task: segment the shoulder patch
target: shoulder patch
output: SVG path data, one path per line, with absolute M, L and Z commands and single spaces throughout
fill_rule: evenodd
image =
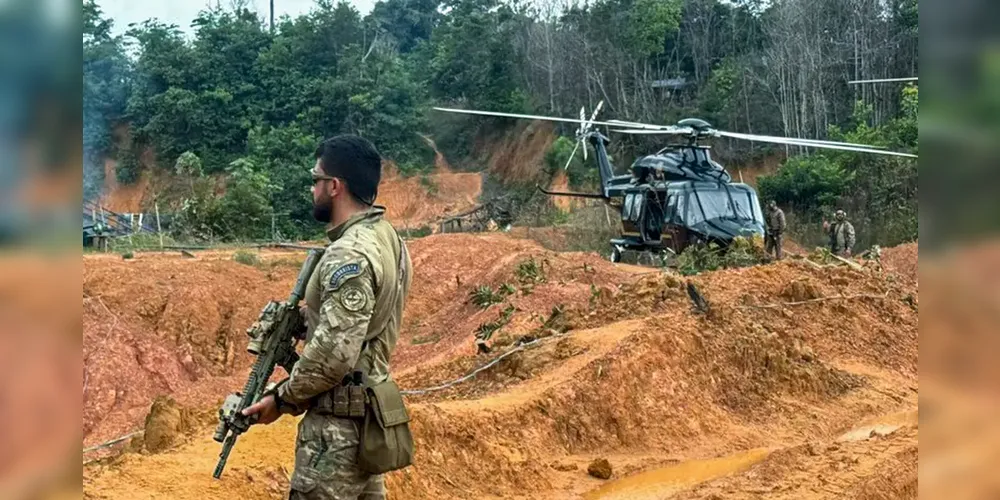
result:
M 348 286 L 341 295 L 341 303 L 345 309 L 352 312 L 356 312 L 362 310 L 366 304 L 367 298 L 362 290 L 355 286 Z
M 359 275 L 361 272 L 359 264 L 355 263 L 350 263 L 342 266 L 332 273 L 331 277 L 328 284 L 330 290 L 336 290 L 343 282 L 347 278 Z

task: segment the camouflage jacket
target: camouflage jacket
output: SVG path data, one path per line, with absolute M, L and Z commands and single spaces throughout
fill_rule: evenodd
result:
M 840 253 L 847 249 L 852 249 L 855 243 L 855 230 L 850 222 L 845 220 L 841 222 L 835 222 L 830 225 L 829 234 L 831 251 L 835 253 Z
M 300 407 L 308 406 L 305 402 L 340 384 L 345 376 L 356 370 L 363 371 L 371 383 L 378 383 L 389 379 L 389 362 L 398 338 L 404 305 L 411 283 L 411 263 L 405 244 L 388 221 L 384 220 L 384 207 L 375 207 L 352 217 L 341 225 L 328 230 L 327 235 L 331 241 L 308 283 L 305 296 L 308 333 L 303 351 L 290 376 L 278 389 L 278 396 L 284 401 Z
M 768 210 L 767 218 L 766 220 L 768 233 L 773 234 L 782 234 L 786 228 L 785 213 L 779 208 L 775 208 L 774 210 Z

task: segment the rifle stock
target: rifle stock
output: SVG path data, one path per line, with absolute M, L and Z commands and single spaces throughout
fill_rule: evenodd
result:
M 228 396 L 219 411 L 219 423 L 212 438 L 223 445 L 213 476 L 218 480 L 239 435 L 247 431 L 257 419 L 257 415 L 247 416 L 242 415 L 243 410 L 257 402 L 262 396 L 275 367 L 280 365 L 289 372 L 298 358 L 295 350 L 298 334 L 305 326 L 297 304 L 304 297 L 306 286 L 322 254 L 321 248 L 310 251 L 301 269 L 289 298 L 283 303 L 271 301 L 266 304 L 256 321 L 246 330 L 249 337 L 248 351 L 257 357 L 243 390 Z

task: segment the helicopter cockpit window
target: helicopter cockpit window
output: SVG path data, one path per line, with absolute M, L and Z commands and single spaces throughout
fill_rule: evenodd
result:
M 634 196 L 633 194 L 627 194 L 625 197 L 624 202 L 622 206 L 622 210 L 621 214 L 622 220 L 629 220 L 631 215 L 632 209 L 632 204 Z
M 687 204 L 684 221 L 688 224 L 697 224 L 706 220 L 717 219 L 722 219 L 763 222 L 762 217 L 755 205 L 752 195 L 744 191 L 723 189 L 721 190 L 714 190 L 694 191 L 690 192 L 692 198 Z
M 642 203 L 645 198 L 643 194 L 637 194 L 633 196 L 631 213 L 629 217 L 631 221 L 635 222 L 639 220 L 642 213 Z
M 734 214 L 735 218 L 743 220 L 750 220 L 761 221 L 763 216 L 757 211 L 750 194 L 748 193 L 733 192 L 732 197 L 734 208 Z

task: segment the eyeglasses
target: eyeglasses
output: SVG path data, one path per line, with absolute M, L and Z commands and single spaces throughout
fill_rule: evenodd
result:
M 314 170 L 310 172 L 313 184 L 317 183 L 321 180 L 332 180 L 336 178 L 334 177 L 323 174 L 316 173 Z

